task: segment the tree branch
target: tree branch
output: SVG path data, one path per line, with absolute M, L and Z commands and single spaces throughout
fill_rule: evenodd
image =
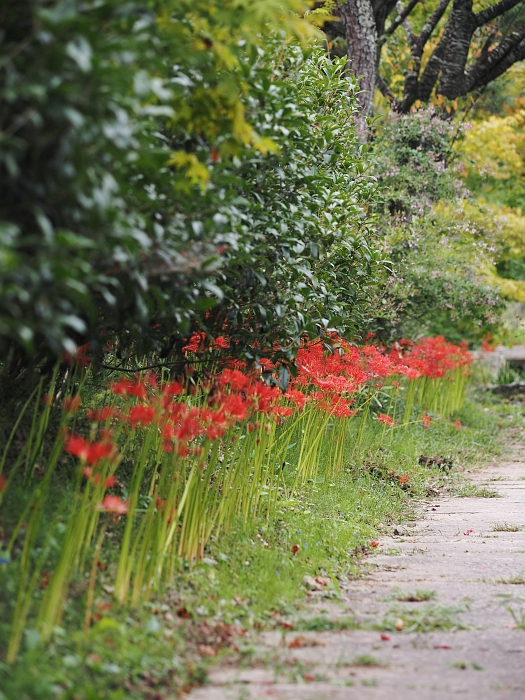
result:
M 397 106 L 397 100 L 395 96 L 390 89 L 384 78 L 377 73 L 376 76 L 376 85 L 382 94 L 390 101 L 393 106 Z
M 440 0 L 435 10 L 424 25 L 421 32 L 417 38 L 417 43 L 420 50 L 422 52 L 424 47 L 438 23 L 443 16 L 451 0 Z
M 381 38 L 385 38 L 393 33 L 408 17 L 417 4 L 421 1 L 419 0 L 411 0 L 406 8 L 399 14 L 395 20 L 391 22 L 389 26 L 384 32 Z
M 474 18 L 477 27 L 481 27 L 494 19 L 520 4 L 524 0 L 500 0 L 500 1 L 475 15 Z
M 416 46 L 416 38 L 409 23 L 407 17 L 409 16 L 407 15 L 402 22 L 403 27 L 405 31 L 408 42 L 411 48 Z M 400 0 L 396 4 L 396 8 L 400 16 L 403 14 L 403 8 Z
M 516 30 L 511 33 L 494 48 L 493 51 L 483 53 L 473 66 L 466 73 L 466 88 L 468 92 L 481 88 L 504 73 L 508 68 L 518 61 L 525 59 L 525 21 Z

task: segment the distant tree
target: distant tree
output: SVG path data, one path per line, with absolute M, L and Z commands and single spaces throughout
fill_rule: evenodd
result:
M 345 37 L 347 54 L 354 73 L 361 77 L 361 105 L 365 114 L 371 114 L 373 105 L 373 89 L 375 85 L 404 114 L 418 101 L 425 103 L 431 100 L 433 94 L 452 100 L 483 88 L 517 62 L 525 59 L 525 0 L 501 0 L 492 4 L 470 0 L 439 0 L 429 3 L 419 0 L 333 0 L 325 4 L 340 21 L 329 24 L 327 28 L 329 35 Z M 399 28 L 403 30 L 408 55 L 403 70 L 402 90 L 391 84 L 381 69 L 381 53 L 386 43 L 394 40 Z

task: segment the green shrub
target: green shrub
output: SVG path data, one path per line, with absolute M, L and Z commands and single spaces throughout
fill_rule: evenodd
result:
M 314 34 L 305 21 L 285 12 L 303 5 L 291 0 L 279 11 L 273 2 L 246 3 L 156 0 L 144 8 L 112 0 L 64 0 L 51 5 L 45 0 L 10 0 L 0 8 L 0 130 L 2 134 L 0 228 L 0 357 L 14 365 L 23 357 L 36 363 L 88 342 L 96 355 L 108 341 L 115 341 L 119 356 L 157 354 L 164 360 L 178 355 L 191 331 L 200 330 L 213 337 L 226 330 L 232 336 L 232 352 L 246 357 L 277 353 L 275 359 L 291 360 L 302 333 L 319 334 L 329 326 L 347 332 L 356 327 L 377 257 L 372 244 L 367 207 L 377 188 L 366 170 L 366 152 L 353 133 L 356 84 L 342 79 L 343 62 L 331 63 L 318 51 L 308 59 L 300 48 L 290 45 L 290 36 Z M 270 33 L 279 26 L 289 33 L 275 37 Z
M 503 306 L 498 290 L 489 277 L 495 251 L 493 237 L 466 215 L 462 203 L 467 195 L 448 160 L 458 127 L 450 121 L 444 120 L 432 108 L 405 115 L 392 114 L 378 133 L 375 145 L 377 162 L 376 173 L 385 187 L 380 221 L 385 253 L 392 263 L 391 271 L 378 283 L 378 291 L 372 302 L 372 320 L 370 327 L 383 339 L 389 341 L 400 337 L 417 338 L 423 335 L 443 335 L 449 340 L 456 343 L 464 339 L 477 343 L 488 333 L 497 331 Z

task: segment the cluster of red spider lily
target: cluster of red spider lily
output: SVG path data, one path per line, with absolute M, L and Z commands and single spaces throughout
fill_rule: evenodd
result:
M 89 439 L 71 427 L 83 407 L 75 373 L 71 371 L 58 435 L 47 466 L 47 477 L 34 494 L 38 504 L 64 449 L 78 460 L 81 479 L 75 480 L 74 501 L 66 520 L 61 555 L 46 585 L 37 618 L 44 638 L 48 639 L 61 617 L 65 592 L 76 572 L 84 576 L 94 541 L 100 554 L 107 526 L 122 517 L 114 592 L 118 602 L 137 604 L 164 582 L 171 583 L 180 556 L 190 561 L 203 556 L 207 542 L 228 528 L 232 518 L 268 517 L 283 496 L 287 499 L 308 483 L 315 483 L 320 465 L 327 475 L 338 473 L 357 454 L 364 434 L 377 442 L 393 439 L 394 431 L 414 422 L 428 429 L 434 416 L 450 417 L 462 404 L 470 356 L 464 346 L 456 346 L 440 338 L 425 338 L 414 344 L 403 340 L 387 348 L 371 341 L 359 348 L 335 336 L 320 342 L 304 343 L 297 355 L 297 373 L 284 392 L 262 378 L 277 369 L 265 360 L 254 370 L 228 359 L 229 340 L 221 337 L 210 343 L 200 334 L 194 334 L 185 347 L 188 365 L 209 365 L 223 357 L 222 370 L 204 375 L 188 369 L 184 378 L 168 381 L 149 371 L 110 383 L 103 407 L 84 411 L 90 424 Z M 24 583 L 18 591 L 16 621 L 9 644 L 9 659 L 14 659 L 21 642 L 31 591 Z M 21 581 L 30 580 L 30 546 L 39 527 L 41 508 L 34 508 L 26 530 Z M 31 434 L 44 434 L 56 393 L 56 374 Z M 96 579 L 97 553 L 90 577 L 86 629 L 89 623 Z M 68 362 L 81 368 L 89 362 L 89 348 L 84 347 Z M 0 473 L 0 501 L 9 487 L 9 480 Z M 28 442 L 27 455 L 38 455 Z
M 399 379 L 417 380 L 421 378 L 438 379 L 458 371 L 463 373 L 472 360 L 464 345 L 456 346 L 441 337 L 424 338 L 416 343 L 402 340 L 389 347 L 370 343 L 359 348 L 334 335 L 329 346 L 323 342 L 305 343 L 297 355 L 298 373 L 284 393 L 277 387 L 266 384 L 258 371 L 241 371 L 239 362 L 197 385 L 190 382 L 171 381 L 160 384 L 155 374 L 150 372 L 135 378 L 122 378 L 110 385 L 115 402 L 103 408 L 87 411 L 87 417 L 93 423 L 106 426 L 101 432 L 99 440 L 89 441 L 79 436 L 68 436 L 64 450 L 83 461 L 85 476 L 97 484 L 101 477 L 95 470 L 100 459 L 116 460 L 118 449 L 107 426 L 116 424 L 127 426 L 132 431 L 154 425 L 162 439 L 162 450 L 183 457 L 200 457 L 203 441 L 213 441 L 221 438 L 236 425 L 245 423 L 248 434 L 258 428 L 261 420 L 272 420 L 278 423 L 308 405 L 323 413 L 339 418 L 349 418 L 356 414 L 355 401 L 359 391 L 379 389 L 389 377 L 393 386 L 399 386 Z M 195 333 L 185 347 L 187 353 L 197 354 L 203 351 L 203 336 Z M 395 425 L 394 418 L 382 412 L 376 419 L 386 427 Z M 124 508 L 111 497 L 106 509 L 116 512 L 124 512 Z M 80 406 L 80 400 L 68 399 L 67 412 L 75 412 Z M 229 343 L 225 338 L 219 338 L 210 347 L 228 348 Z M 424 428 L 430 425 L 431 417 L 424 413 L 421 419 Z M 103 481 L 107 487 L 114 485 L 116 479 L 111 475 Z M 263 368 L 272 369 L 267 361 Z

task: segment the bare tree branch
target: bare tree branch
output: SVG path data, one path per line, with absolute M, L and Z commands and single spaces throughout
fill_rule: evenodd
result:
M 523 2 L 523 0 L 500 0 L 500 1 L 475 15 L 474 14 L 474 19 L 478 28 L 498 17 Z
M 394 33 L 394 32 L 408 17 L 417 4 L 421 1 L 419 0 L 411 0 L 408 5 L 397 17 L 388 27 L 384 32 L 381 38 L 389 36 Z
M 466 73 L 465 87 L 467 91 L 471 91 L 481 88 L 504 73 L 508 68 L 518 61 L 525 59 L 525 22 L 519 26 L 504 39 L 490 52 L 484 52 L 474 64 Z
M 417 38 L 417 43 L 422 53 L 424 47 L 438 23 L 443 16 L 451 0 L 440 0 L 435 10 L 424 25 L 421 32 Z
M 397 101 L 394 94 L 393 94 L 385 80 L 378 73 L 376 76 L 376 85 L 380 91 L 393 105 L 397 105 Z
M 402 24 L 405 31 L 408 43 L 412 47 L 416 47 L 416 38 L 408 21 L 408 16 L 403 20 Z M 396 4 L 396 8 L 400 16 L 403 12 L 403 8 L 400 0 Z

